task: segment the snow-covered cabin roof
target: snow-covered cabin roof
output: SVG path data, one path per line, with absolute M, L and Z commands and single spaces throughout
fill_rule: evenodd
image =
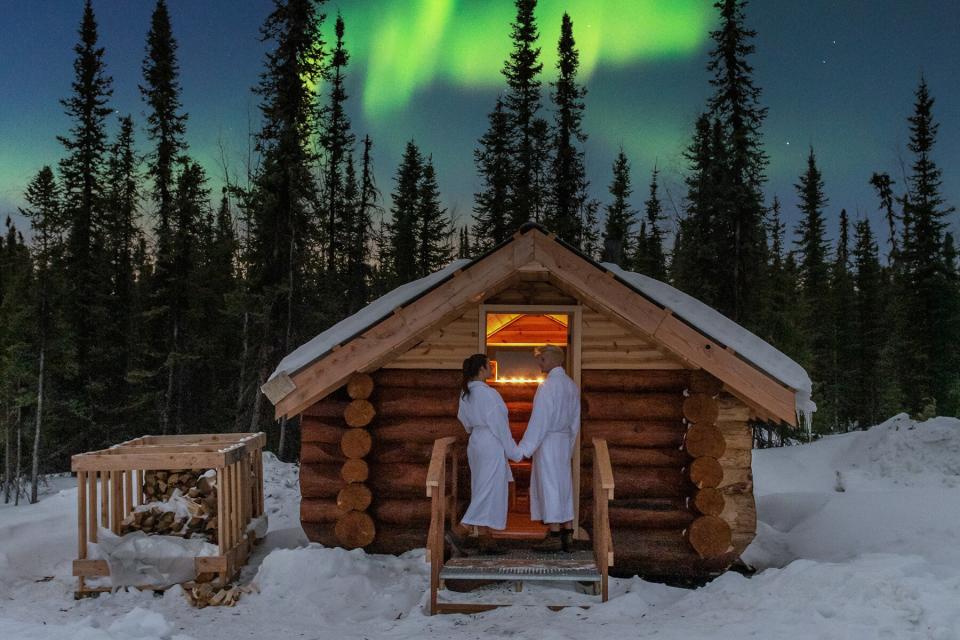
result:
M 617 281 L 682 321 L 704 336 L 731 350 L 739 358 L 794 392 L 796 413 L 809 421 L 817 407 L 811 400 L 812 385 L 809 376 L 801 366 L 768 343 L 707 305 L 667 284 L 644 275 L 624 270 L 614 264 L 597 262 L 589 259 L 574 248 L 556 239 L 539 225 L 528 223 L 511 239 L 488 253 L 473 260 L 456 260 L 444 268 L 425 277 L 398 287 L 294 350 L 281 361 L 263 388 L 275 405 L 296 388 L 289 378 L 326 357 L 339 346 L 345 345 L 392 316 L 399 309 L 409 305 L 446 283 L 457 274 L 466 272 L 531 231 L 537 231 L 538 241 L 561 247 L 610 275 Z M 563 280 L 562 267 L 560 272 L 551 271 L 553 276 Z

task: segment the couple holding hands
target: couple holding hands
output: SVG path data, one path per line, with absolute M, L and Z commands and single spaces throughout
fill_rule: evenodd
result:
M 519 444 L 515 442 L 510 432 L 507 408 L 499 393 L 484 382 L 491 375 L 487 355 L 475 354 L 464 361 L 458 418 L 469 434 L 468 457 L 471 474 L 471 502 L 462 519 L 462 524 L 501 530 L 505 528 L 507 520 L 509 485 L 513 478 L 508 462 L 531 458 L 530 501 L 530 519 L 549 525 L 549 537 L 541 547 L 546 550 L 562 549 L 569 552 L 572 547 L 574 510 L 571 461 L 580 426 L 580 396 L 578 387 L 563 369 L 564 353 L 559 347 L 549 345 L 535 350 L 536 361 L 545 376 L 536 393 L 528 426 Z

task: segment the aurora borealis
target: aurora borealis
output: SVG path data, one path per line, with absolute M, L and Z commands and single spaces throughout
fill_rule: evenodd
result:
M 795 183 L 810 144 L 814 145 L 825 176 L 831 219 L 844 207 L 853 215 L 877 216 L 875 199 L 866 179 L 878 169 L 899 177 L 914 89 L 923 71 L 937 100 L 934 113 L 941 124 L 936 159 L 944 169 L 944 193 L 950 203 L 960 204 L 960 90 L 960 5 L 950 0 L 911 3 L 894 0 L 789 3 L 754 0 L 748 8 L 749 24 L 759 31 L 752 60 L 769 114 L 763 131 L 770 160 L 768 195 L 780 195 L 788 222 L 795 220 Z M 472 151 L 503 83 L 500 70 L 508 51 L 513 4 L 510 0 L 355 0 L 327 3 L 324 36 L 330 41 L 335 13 L 342 9 L 351 58 L 347 82 L 354 133 L 372 135 L 378 182 L 388 208 L 393 173 L 405 142 L 412 137 L 435 160 L 445 203 L 462 222 L 470 215 L 476 181 Z M 634 206 L 640 208 L 654 163 L 661 168 L 668 214 L 682 206 L 683 150 L 710 89 L 705 64 L 715 12 L 706 0 L 541 0 L 538 7 L 545 83 L 551 80 L 561 13 L 570 12 L 581 57 L 581 80 L 587 84 L 587 164 L 593 195 L 605 202 L 611 162 L 622 144 L 633 164 Z M 248 156 L 248 133 L 256 128 L 256 99 L 250 92 L 262 67 L 264 47 L 257 33 L 270 0 L 169 1 L 177 41 L 191 153 L 208 169 L 216 190 L 226 171 L 241 182 Z M 55 138 L 69 126 L 57 100 L 68 95 L 81 1 L 58 0 L 44 3 L 7 2 L 2 7 L 4 36 L 0 43 L 0 216 L 16 212 L 25 183 L 44 164 L 55 164 L 63 152 Z M 108 69 L 114 79 L 113 107 L 141 123 L 143 108 L 137 89 L 152 1 L 94 0 Z

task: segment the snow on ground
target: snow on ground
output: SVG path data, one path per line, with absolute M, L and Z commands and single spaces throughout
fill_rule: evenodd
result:
M 0 508 L 0 638 L 42 640 L 67 637 L 71 640 L 293 638 L 478 638 L 482 637 L 551 638 L 651 637 L 684 640 L 700 638 L 845 639 L 905 638 L 960 639 L 960 553 L 955 549 L 960 523 L 960 419 L 938 418 L 919 424 L 901 415 L 867 431 L 826 438 L 814 444 L 755 452 L 754 470 L 759 519 L 758 536 L 743 558 L 759 570 L 750 579 L 730 571 L 701 589 L 687 590 L 633 579 L 611 581 L 611 601 L 585 610 L 576 607 L 553 613 L 543 607 L 514 607 L 474 616 L 426 616 L 423 611 L 428 574 L 421 549 L 396 558 L 308 545 L 298 522 L 297 467 L 280 463 L 268 454 L 265 467 L 269 532 L 241 578 L 260 590 L 244 597 L 236 608 L 192 609 L 175 587 L 162 597 L 136 592 L 110 594 L 74 602 L 70 563 L 75 554 L 75 491 L 60 477 L 38 505 Z

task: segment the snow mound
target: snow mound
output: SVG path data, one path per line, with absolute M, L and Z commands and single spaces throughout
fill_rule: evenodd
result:
M 102 620 L 99 616 L 89 617 L 72 624 L 52 624 L 29 622 L 18 622 L 11 620 L 0 619 L 0 637 L 18 640 L 55 640 L 69 638 L 73 640 L 192 640 L 191 636 L 174 633 L 174 626 L 160 613 L 137 607 L 108 623 Z
M 866 431 L 828 437 L 809 445 L 754 451 L 753 469 L 758 516 L 758 535 L 742 558 L 757 568 L 784 566 L 799 558 L 839 563 L 872 553 L 891 553 L 920 556 L 931 563 L 931 571 L 948 573 L 960 566 L 960 549 L 954 541 L 960 525 L 960 419 L 941 417 L 918 423 L 902 413 Z
M 254 582 L 261 592 L 248 601 L 251 606 L 261 605 L 272 611 L 279 606 L 295 615 L 307 611 L 320 622 L 359 622 L 375 620 L 393 620 L 405 616 L 418 606 L 425 592 L 428 569 L 422 551 L 412 552 L 399 557 L 368 554 L 359 549 L 349 551 L 339 548 L 324 548 L 318 544 L 299 549 L 278 549 L 266 556 Z
M 899 486 L 936 487 L 955 488 L 960 487 L 960 419 L 945 417 L 934 418 L 920 423 L 914 421 L 906 414 L 899 414 L 865 432 L 845 454 L 846 471 L 852 476 L 857 476 L 865 482 L 882 479 Z

